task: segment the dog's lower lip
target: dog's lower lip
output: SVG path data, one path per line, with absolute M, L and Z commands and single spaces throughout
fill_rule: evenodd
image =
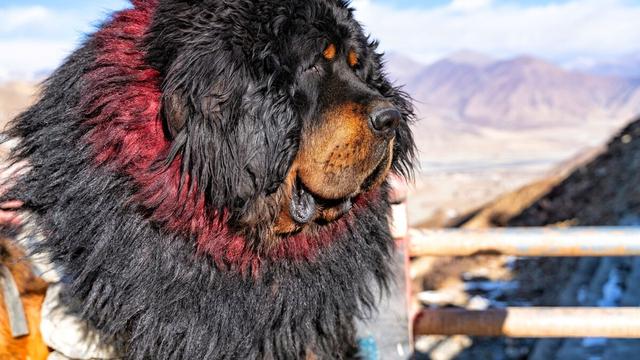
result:
M 316 201 L 318 205 L 324 208 L 330 208 L 335 207 L 347 201 L 356 195 L 351 195 L 339 198 L 327 198 L 320 195 L 311 190 L 307 187 L 302 179 L 298 176 L 296 187 L 304 189 L 304 191 L 312 195 Z
M 353 198 L 349 197 L 338 199 L 326 199 L 311 192 L 304 184 L 299 177 L 296 181 L 289 208 L 289 212 L 292 219 L 299 224 L 303 225 L 312 221 L 317 213 L 323 209 L 339 209 L 340 214 L 344 214 L 350 211 L 353 204 Z

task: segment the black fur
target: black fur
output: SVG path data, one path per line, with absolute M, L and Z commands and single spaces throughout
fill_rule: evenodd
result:
M 347 218 L 330 245 L 323 248 L 312 261 L 264 258 L 255 277 L 217 264 L 209 257 L 198 253 L 193 235 L 172 231 L 151 217 L 152 207 L 132 201 L 141 189 L 130 175 L 109 164 L 95 164 L 96 150 L 88 137 L 92 127 L 86 105 L 94 94 L 119 90 L 120 84 L 135 80 L 117 73 L 93 83 L 85 76 L 95 70 L 99 39 L 92 35 L 45 83 L 40 101 L 16 119 L 8 135 L 22 139 L 12 156 L 15 161 L 28 160 L 32 168 L 4 198 L 22 199 L 47 238 L 36 251 L 44 251 L 64 272 L 68 305 L 88 320 L 130 359 L 303 359 L 313 353 L 319 360 L 356 357 L 354 318 L 364 316 L 373 308 L 377 295 L 370 291 L 371 281 L 386 284 L 392 244 L 386 219 L 389 207 L 385 185 L 378 199 L 351 211 L 358 215 Z M 402 112 L 405 120 L 397 132 L 393 166 L 396 172 L 409 174 L 413 155 L 413 143 L 408 125 L 413 113 L 406 97 L 386 80 L 375 44 L 367 41 L 344 1 L 300 0 L 232 1 L 212 0 L 208 1 L 160 1 L 145 38 L 138 41 L 149 67 L 159 71 L 166 136 L 173 140 L 171 152 L 158 159 L 159 166 L 180 158 L 182 171 L 205 195 L 207 210 L 229 209 L 229 226 L 260 244 L 266 217 L 274 216 L 275 201 L 272 197 L 284 179 L 313 113 L 319 111 L 323 82 L 310 80 L 308 71 L 328 41 L 347 42 L 359 48 L 363 56 L 356 74 L 364 84 L 391 100 Z M 138 0 L 137 7 L 151 6 Z

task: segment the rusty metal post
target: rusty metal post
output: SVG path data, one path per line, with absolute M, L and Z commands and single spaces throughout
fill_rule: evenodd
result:
M 541 257 L 588 256 L 640 256 L 640 227 L 595 227 L 593 228 L 573 228 L 565 229 L 543 228 L 518 228 L 479 230 L 470 230 L 456 229 L 428 231 L 412 231 L 410 252 L 412 256 L 469 256 L 483 254 L 509 255 L 527 257 L 534 256 Z
M 541 338 L 573 338 L 592 337 L 615 338 L 640 338 L 640 308 L 509 308 L 480 311 L 473 311 L 461 309 L 425 309 L 415 319 L 414 330 L 416 335 L 456 335 L 485 336 L 502 336 L 520 338 L 524 337 Z

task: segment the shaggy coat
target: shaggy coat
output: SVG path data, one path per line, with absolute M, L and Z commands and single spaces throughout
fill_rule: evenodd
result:
M 388 209 L 387 172 L 410 174 L 414 147 L 409 127 L 413 112 L 405 95 L 386 80 L 375 44 L 367 39 L 343 0 L 228 0 L 178 1 L 136 0 L 131 8 L 114 14 L 46 81 L 39 101 L 16 119 L 9 135 L 22 140 L 12 153 L 15 161 L 27 160 L 31 168 L 4 197 L 23 201 L 46 238 L 35 251 L 46 253 L 65 275 L 65 298 L 70 309 L 84 318 L 131 359 L 337 359 L 356 357 L 354 319 L 368 315 L 379 295 L 371 292 L 373 281 L 385 286 L 392 247 L 387 221 Z M 384 137 L 358 124 L 375 103 L 396 108 L 402 118 Z M 347 150 L 330 150 L 339 139 Z

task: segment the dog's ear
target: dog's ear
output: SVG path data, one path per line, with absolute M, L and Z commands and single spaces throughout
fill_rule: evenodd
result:
M 164 95 L 163 94 L 161 108 L 161 114 L 164 126 L 168 136 L 173 139 L 182 131 L 190 116 L 190 112 L 187 105 L 181 96 L 176 92 L 172 92 Z

